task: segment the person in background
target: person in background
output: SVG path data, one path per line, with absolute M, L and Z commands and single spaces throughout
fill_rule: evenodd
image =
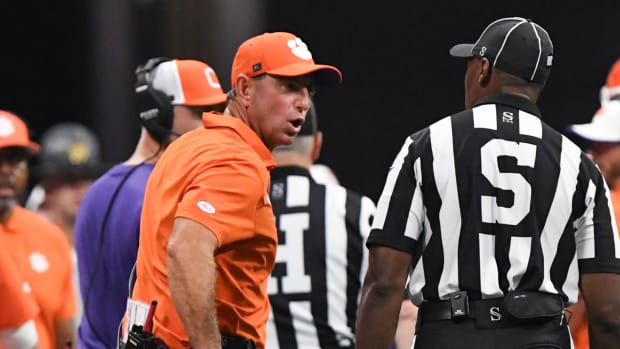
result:
M 100 154 L 100 144 L 96 135 L 84 125 L 76 122 L 63 122 L 54 125 L 45 131 L 40 138 L 41 152 L 32 171 L 32 175 L 38 182 L 31 191 L 26 203 L 26 208 L 33 210 L 50 220 L 63 229 L 72 246 L 74 245 L 74 227 L 78 209 L 85 194 L 92 183 L 104 170 Z
M 39 348 L 44 349 L 53 348 L 64 349 L 67 341 L 76 342 L 73 321 L 76 311 L 76 302 L 72 284 L 72 273 L 70 245 L 62 230 L 56 225 L 37 214 L 26 209 L 18 204 L 18 198 L 23 193 L 28 174 L 28 160 L 39 153 L 40 146 L 30 140 L 28 128 L 23 120 L 15 114 L 7 111 L 0 111 L 0 241 L 4 243 L 17 271 L 27 285 L 26 287 L 39 309 L 35 319 Z
M 137 263 L 137 278 L 131 299 L 146 306 L 153 301 L 158 301 L 153 320 L 153 333 L 172 348 L 264 348 L 269 307 L 267 281 L 274 264 L 277 245 L 277 233 L 268 192 L 270 176 L 269 171 L 275 166 L 271 151 L 275 146 L 291 144 L 299 132 L 310 104 L 311 92 L 316 84 L 335 85 L 341 82 L 341 73 L 337 68 L 315 63 L 306 44 L 294 34 L 283 32 L 259 34 L 243 42 L 238 48 L 232 63 L 231 85 L 226 110 L 222 113 L 204 113 L 203 126 L 186 134 L 171 144 L 156 164 L 147 184 L 142 212 Z
M 292 144 L 275 147 L 273 151 L 276 166 L 271 172 L 270 197 L 278 229 L 278 248 L 274 268 L 269 279 L 268 291 L 271 307 L 266 348 L 270 349 L 285 348 L 353 348 L 357 305 L 365 272 L 366 250 L 364 246 L 368 234 L 375 205 L 371 199 L 337 184 L 321 184 L 311 175 L 310 168 L 320 155 L 323 134 L 318 129 L 316 107 L 311 105 L 301 130 Z
M 125 311 L 132 281 L 131 274 L 136 260 L 143 198 L 147 180 L 161 154 L 171 142 L 188 131 L 200 126 L 202 113 L 212 111 L 220 112 L 224 110 L 226 98 L 215 72 L 206 62 L 192 59 L 171 59 L 155 57 L 138 66 L 135 72 L 137 115 L 142 125 L 141 133 L 133 153 L 127 160 L 112 167 L 95 182 L 86 194 L 78 213 L 75 229 L 80 278 L 81 294 L 85 304 L 85 308 L 78 334 L 78 348 L 116 348 L 118 339 L 118 327 Z
M 569 134 L 575 136 L 584 143 L 587 152 L 599 167 L 611 192 L 611 201 L 613 205 L 616 225 L 620 222 L 620 99 L 611 99 L 604 103 L 595 113 L 590 123 L 569 125 L 568 130 Z M 585 302 L 580 294 L 578 302 L 568 308 L 571 314 L 569 325 L 576 349 L 589 349 L 588 325 Z
M 54 125 L 43 133 L 39 141 L 41 148 L 41 152 L 37 158 L 37 163 L 32 172 L 33 176 L 38 182 L 31 190 L 26 203 L 26 208 L 32 210 L 60 227 L 65 234 L 72 248 L 73 282 L 77 306 L 77 311 L 74 321 L 74 326 L 77 331 L 82 312 L 82 302 L 79 291 L 79 282 L 77 260 L 74 243 L 74 227 L 78 209 L 86 192 L 92 183 L 102 172 L 103 167 L 100 155 L 100 143 L 95 134 L 84 125 L 76 122 L 63 122 Z
M 467 66 L 464 76 L 465 110 L 443 118 L 407 137 L 388 172 L 367 244 L 370 258 L 359 309 L 357 335 L 357 349 L 386 349 L 393 337 L 402 298 L 402 289 L 409 276 L 410 296 L 419 309 L 414 349 L 467 348 L 573 348 L 565 314 L 566 306 L 576 303 L 580 289 L 587 306 L 591 347 L 597 349 L 620 348 L 620 243 L 605 180 L 595 163 L 572 141 L 546 124 L 536 104 L 550 75 L 555 50 L 547 31 L 532 20 L 519 17 L 509 17 L 492 21 L 474 43 L 454 45 L 449 51 L 452 56 L 464 58 Z

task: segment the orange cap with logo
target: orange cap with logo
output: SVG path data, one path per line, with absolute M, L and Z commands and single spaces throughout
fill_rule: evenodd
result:
M 207 64 L 200 61 L 188 59 L 176 59 L 160 63 L 155 70 L 152 84 L 155 89 L 159 90 L 172 97 L 171 105 L 202 106 L 214 105 L 226 102 L 226 95 L 222 89 L 217 75 L 213 69 Z
M 242 43 L 239 47 L 233 61 L 231 76 L 231 86 L 235 87 L 237 75 L 244 74 L 250 77 L 266 74 L 277 76 L 294 77 L 314 73 L 317 85 L 336 85 L 342 81 L 342 74 L 335 66 L 316 64 L 306 44 L 293 34 L 285 32 L 273 32 L 259 35 L 251 38 Z
M 28 128 L 22 119 L 16 115 L 7 111 L 0 110 L 0 148 L 13 147 L 21 147 L 28 151 L 32 155 L 39 153 L 40 145 L 30 140 Z

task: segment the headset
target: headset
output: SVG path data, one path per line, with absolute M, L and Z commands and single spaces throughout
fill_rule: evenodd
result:
M 164 62 L 171 61 L 172 59 L 164 57 L 149 58 L 146 63 L 137 67 L 135 71 L 136 77 L 136 83 L 135 88 L 137 103 L 137 110 L 141 123 L 149 133 L 159 144 L 163 144 L 168 135 L 173 134 L 172 130 L 174 115 L 172 101 L 173 97 L 168 95 L 161 91 L 154 88 L 152 84 L 153 80 L 153 70 L 160 64 Z

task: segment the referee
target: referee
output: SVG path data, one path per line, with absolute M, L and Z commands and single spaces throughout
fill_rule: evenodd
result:
M 268 284 L 268 292 L 272 310 L 267 326 L 267 349 L 353 348 L 356 315 L 362 280 L 366 270 L 367 250 L 364 245 L 370 230 L 370 223 L 375 210 L 372 200 L 336 184 L 318 184 L 310 175 L 309 168 L 319 155 L 323 135 L 317 128 L 315 106 L 311 106 L 301 130 L 292 145 L 276 147 L 273 152 L 276 166 L 271 173 L 270 197 L 278 229 L 278 248 L 275 265 Z
M 571 348 L 571 342 L 564 308 L 577 301 L 579 286 L 587 305 L 592 349 L 620 347 L 620 248 L 606 184 L 595 164 L 573 143 L 543 122 L 540 111 L 535 104 L 549 76 L 553 57 L 553 47 L 547 31 L 530 20 L 516 17 L 499 19 L 490 24 L 475 43 L 455 45 L 449 52 L 454 56 L 467 58 L 465 81 L 465 110 L 442 119 L 408 137 L 389 170 L 368 241 L 369 265 L 363 288 L 357 325 L 357 348 L 387 348 L 393 336 L 403 287 L 412 262 L 409 291 L 420 310 L 414 348 Z

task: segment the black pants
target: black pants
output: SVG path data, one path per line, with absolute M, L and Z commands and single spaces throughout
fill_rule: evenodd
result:
M 476 324 L 476 319 L 463 319 L 458 321 L 450 320 L 443 320 L 428 322 L 421 325 L 414 339 L 414 349 L 512 349 L 571 349 L 571 339 L 567 324 L 553 320 L 542 323 L 530 324 L 520 324 L 516 326 L 509 326 L 493 328 L 482 328 Z

